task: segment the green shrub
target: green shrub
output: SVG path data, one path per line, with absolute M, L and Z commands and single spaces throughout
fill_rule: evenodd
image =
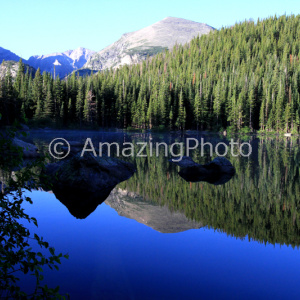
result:
M 44 240 L 36 234 L 32 235 L 29 230 L 25 227 L 26 221 L 37 226 L 37 220 L 25 213 L 22 205 L 24 201 L 32 203 L 31 198 L 24 195 L 24 190 L 37 189 L 40 176 L 35 170 L 44 168 L 44 158 L 40 158 L 31 164 L 22 168 L 22 152 L 20 148 L 13 145 L 12 141 L 16 133 L 16 128 L 0 135 L 0 150 L 1 154 L 0 165 L 1 178 L 0 205 L 0 292 L 0 299 L 66 299 L 59 294 L 59 287 L 54 288 L 48 288 L 47 285 L 42 285 L 43 278 L 42 271 L 45 266 L 57 269 L 62 257 L 68 258 L 68 255 L 56 254 L 54 248 L 49 246 L 49 243 Z M 22 291 L 18 285 L 20 273 L 34 276 L 36 285 L 31 294 L 29 295 Z M 33 242 L 41 247 L 41 252 L 36 252 L 32 251 L 32 246 Z M 11 168 L 17 166 L 19 170 L 12 175 Z M 48 255 L 42 254 L 46 248 L 49 252 Z

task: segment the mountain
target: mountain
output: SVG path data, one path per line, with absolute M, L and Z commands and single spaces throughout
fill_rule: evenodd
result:
M 161 233 L 176 233 L 185 231 L 191 229 L 198 229 L 204 226 L 201 223 L 190 220 L 181 212 L 172 212 L 165 206 L 160 206 L 154 203 L 145 200 L 139 195 L 121 189 L 115 188 L 105 202 L 107 204 L 112 208 L 116 210 L 119 215 L 128 218 L 133 219 Z
M 6 61 L 6 60 L 0 64 L 0 79 L 4 78 L 8 69 L 10 69 L 11 75 L 14 79 L 16 77 L 19 67 L 19 63 L 16 61 L 10 60 Z M 32 74 L 33 77 L 36 71 L 35 69 L 27 64 L 24 63 L 24 72 L 26 73 L 27 69 L 28 71 L 28 72 Z
M 137 63 L 143 60 L 148 56 L 154 55 L 166 49 L 171 49 L 176 44 L 184 44 L 188 42 L 196 36 L 208 33 L 215 29 L 203 23 L 199 23 L 183 19 L 171 17 L 168 17 L 158 22 L 141 30 L 125 34 L 116 42 L 97 53 L 94 51 L 81 47 L 74 50 L 70 50 L 63 52 L 58 52 L 46 55 L 37 56 L 39 55 L 31 56 L 27 61 L 23 59 L 24 62 L 36 69 L 40 68 L 41 72 L 46 71 L 54 74 L 55 67 L 55 74 L 62 78 L 76 70 L 82 69 L 80 73 L 85 74 L 91 72 L 91 70 L 99 70 L 118 67 L 125 64 Z M 0 47 L 0 64 L 4 58 L 4 61 L 19 61 L 20 57 L 8 50 Z
M 60 76 L 61 79 L 73 71 L 78 69 L 82 67 L 87 61 L 90 56 L 95 53 L 94 51 L 81 47 L 74 50 L 69 50 L 62 53 L 57 52 L 52 54 L 37 56 L 39 55 L 31 56 L 27 63 L 37 69 L 40 68 L 41 72 L 46 71 L 54 74 L 54 65 L 55 67 L 55 74 Z
M 20 57 L 14 53 L 9 50 L 5 49 L 1 47 L 0 48 L 0 64 L 3 60 L 4 59 L 6 61 L 11 61 L 9 60 L 18 61 L 20 60 Z
M 204 23 L 199 23 L 179 18 L 168 17 L 152 25 L 140 30 L 133 32 L 124 34 L 118 41 L 91 56 L 83 68 L 86 69 L 99 70 L 118 67 L 125 64 L 130 64 L 139 62 L 147 57 L 147 55 L 152 56 L 166 49 L 172 49 L 175 44 L 184 44 L 188 42 L 193 38 L 199 35 L 206 34 L 215 29 L 214 28 Z

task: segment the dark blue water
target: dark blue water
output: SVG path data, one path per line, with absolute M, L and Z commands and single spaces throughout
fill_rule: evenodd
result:
M 28 205 L 27 210 L 31 215 L 38 216 L 39 226 L 38 231 L 56 250 L 70 255 L 69 260 L 63 260 L 59 271 L 47 272 L 46 280 L 49 286 L 61 286 L 61 292 L 69 292 L 72 299 L 254 299 L 276 299 L 299 298 L 300 251 L 291 247 L 257 243 L 259 242 L 238 239 L 211 229 L 194 229 L 179 233 L 160 233 L 134 220 L 119 216 L 114 210 L 104 203 L 86 219 L 82 220 L 75 219 L 61 203 L 55 199 L 53 194 L 35 191 L 31 195 L 35 205 Z
M 259 191 L 258 196 L 244 196 L 249 180 L 245 172 L 236 164 L 237 174 L 233 180 L 222 186 L 213 186 L 206 183 L 196 186 L 196 196 L 206 191 L 219 193 L 219 197 L 223 197 L 222 191 L 229 195 L 228 191 L 239 190 L 240 198 L 236 198 L 231 208 L 233 212 L 239 211 L 242 201 L 255 206 L 259 212 L 257 216 L 248 209 L 249 216 L 221 219 L 225 212 L 231 214 L 229 210 L 220 210 L 217 215 L 212 212 L 222 203 L 232 201 L 231 196 L 217 203 L 217 198 L 208 198 L 209 202 L 200 202 L 199 206 L 209 206 L 206 215 L 200 209 L 197 222 L 202 222 L 201 228 L 172 233 L 161 233 L 134 215 L 130 218 L 119 215 L 117 211 L 105 202 L 98 206 L 96 210 L 85 219 L 76 219 L 62 203 L 58 201 L 52 193 L 37 191 L 30 193 L 34 205 L 26 204 L 25 209 L 28 214 L 38 219 L 39 227 L 34 230 L 54 247 L 57 252 L 69 253 L 70 259 L 63 259 L 59 271 L 45 271 L 45 283 L 53 287 L 59 285 L 62 294 L 69 293 L 72 299 L 262 299 L 298 299 L 300 292 L 300 255 L 297 238 L 299 217 L 292 210 L 293 204 L 298 205 L 298 195 L 290 204 L 287 200 L 289 196 L 284 188 L 287 182 L 279 186 L 286 198 L 276 195 L 270 197 L 279 208 L 273 215 L 272 204 L 264 204 L 259 194 L 270 194 L 281 173 L 279 166 L 271 172 L 274 165 L 265 158 L 266 168 L 269 172 L 262 188 L 262 178 L 251 184 Z M 264 166 L 260 157 L 266 155 L 266 150 L 259 150 L 254 151 L 252 160 L 246 161 L 247 170 L 254 165 L 264 174 Z M 265 225 L 265 231 L 260 232 L 260 225 L 254 225 L 264 217 L 274 221 Z M 169 203 L 160 204 L 170 210 L 179 200 L 169 199 Z M 129 183 L 144 178 L 140 168 Z M 188 189 L 190 184 L 178 179 L 176 184 Z M 285 153 L 291 153 L 291 149 L 286 149 L 286 143 L 281 143 L 280 148 Z M 286 171 L 291 162 L 287 162 L 290 154 L 288 154 L 283 165 Z M 168 193 L 162 190 L 161 199 L 168 198 Z M 249 178 L 255 177 L 260 172 L 256 169 Z M 140 185 L 139 189 L 149 190 L 153 192 L 151 188 Z M 152 189 L 160 189 L 160 182 L 157 176 L 157 186 Z M 242 233 L 242 228 L 246 228 L 250 235 Z M 298 191 L 298 185 L 295 180 L 293 188 Z M 189 218 L 188 210 L 181 213 Z M 292 149 L 298 153 L 297 146 L 293 145 Z M 282 232 L 280 236 L 275 235 L 276 230 Z M 150 201 L 146 196 L 141 201 Z M 246 226 L 239 227 L 245 221 Z M 148 164 L 147 169 L 152 176 Z M 174 179 L 178 175 L 173 172 Z M 120 141 L 124 138 L 121 134 Z M 124 190 L 124 185 L 119 185 Z M 155 170 L 161 166 L 157 165 Z

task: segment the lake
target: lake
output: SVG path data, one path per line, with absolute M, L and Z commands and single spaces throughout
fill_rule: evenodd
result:
M 61 293 L 69 293 L 72 299 L 268 299 L 299 298 L 300 260 L 300 195 L 299 172 L 300 161 L 299 140 L 295 139 L 263 138 L 252 137 L 234 138 L 237 142 L 249 141 L 253 150 L 249 157 L 226 155 L 237 171 L 234 177 L 224 184 L 215 185 L 204 182 L 187 182 L 178 175 L 179 168 L 162 155 L 149 157 L 122 158 L 136 163 L 137 171 L 130 179 L 119 184 L 111 193 L 109 197 L 84 219 L 73 213 L 50 192 L 36 191 L 29 193 L 34 203 L 25 205 L 25 211 L 38 219 L 38 229 L 32 229 L 47 240 L 57 251 L 71 255 L 68 260 L 63 259 L 59 271 L 45 270 L 45 283 L 54 287 L 59 285 Z M 28 140 L 36 144 L 42 152 L 46 152 L 52 139 L 62 137 L 69 141 L 83 141 L 89 136 L 95 143 L 104 142 L 163 142 L 169 144 L 184 141 L 188 138 L 202 139 L 215 145 L 220 141 L 228 144 L 230 140 L 216 135 L 189 133 L 182 134 L 66 131 L 50 131 L 32 131 Z M 202 156 L 198 148 L 190 156 L 198 163 L 206 163 L 212 160 L 207 151 Z M 30 288 L 30 281 L 25 280 L 23 286 Z

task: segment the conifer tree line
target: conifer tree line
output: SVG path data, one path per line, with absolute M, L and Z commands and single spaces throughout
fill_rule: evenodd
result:
M 16 118 L 24 117 L 35 120 L 44 120 L 65 126 L 73 125 L 82 126 L 151 128 L 162 127 L 181 130 L 186 129 L 217 130 L 228 128 L 239 130 L 246 127 L 251 130 L 280 131 L 300 133 L 300 15 L 285 16 L 273 17 L 255 22 L 247 21 L 195 38 L 187 45 L 176 45 L 172 51 L 166 51 L 137 64 L 103 71 L 83 77 L 73 73 L 65 79 L 54 78 L 48 73 L 41 74 L 39 68 L 33 78 L 28 72 L 24 72 L 24 67 L 21 60 L 17 76 L 13 79 L 9 70 L 0 82 L 0 112 L 4 118 L 0 121 L 9 124 Z

